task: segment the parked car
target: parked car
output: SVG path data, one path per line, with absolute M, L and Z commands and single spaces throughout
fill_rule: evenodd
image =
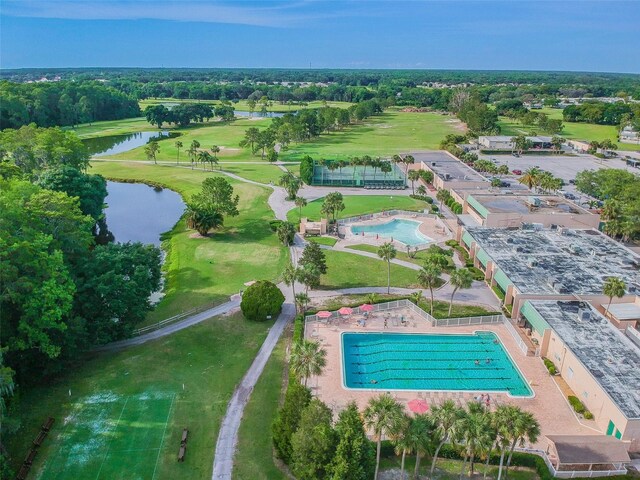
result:
M 570 179 L 569 181 L 569 185 L 570 184 L 574 185 L 575 184 L 575 180 L 574 179 Z
M 522 175 L 522 170 L 518 169 L 514 169 L 513 171 L 512 169 L 512 173 L 515 175 Z

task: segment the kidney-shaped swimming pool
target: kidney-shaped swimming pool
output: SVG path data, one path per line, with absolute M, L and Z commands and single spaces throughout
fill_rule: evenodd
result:
M 364 235 L 366 236 L 377 235 L 381 237 L 396 240 L 410 246 L 428 243 L 434 240 L 422 234 L 419 230 L 420 222 L 397 218 L 387 222 L 378 224 L 360 225 L 351 226 L 351 232 L 355 235 Z

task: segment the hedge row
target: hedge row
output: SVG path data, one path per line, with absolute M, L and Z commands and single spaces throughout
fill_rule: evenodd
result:
M 586 409 L 585 405 L 575 396 L 568 396 L 569 403 L 570 403 L 576 413 L 583 415 L 585 419 L 594 419 L 593 415 L 590 411 Z
M 430 204 L 433 204 L 433 198 L 429 196 L 423 195 L 413 194 L 409 197 L 418 200 L 420 200 Z
M 556 375 L 557 371 L 557 369 L 555 365 L 552 361 L 547 358 L 543 358 L 543 362 L 547 369 L 550 375 Z

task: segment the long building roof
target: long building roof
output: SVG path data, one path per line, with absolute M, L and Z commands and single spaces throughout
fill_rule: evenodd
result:
M 624 246 L 595 230 L 571 230 L 564 228 L 539 230 L 516 228 L 499 228 L 465 227 L 468 233 L 522 294 L 544 295 L 555 294 L 601 295 L 604 282 L 610 276 L 620 277 L 626 282 L 628 291 L 640 290 L 640 258 Z

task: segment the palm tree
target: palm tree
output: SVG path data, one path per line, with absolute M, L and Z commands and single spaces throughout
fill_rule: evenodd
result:
M 441 281 L 440 275 L 442 274 L 442 268 L 434 262 L 430 261 L 426 261 L 423 267 L 420 271 L 417 278 L 420 285 L 424 288 L 429 288 L 431 296 L 430 313 L 433 318 L 434 304 L 434 299 L 433 290 Z
M 350 164 L 352 168 L 352 182 L 354 187 L 356 184 L 355 176 L 357 171 L 356 167 L 363 166 L 363 160 L 359 157 L 354 157 L 350 160 Z
M 210 153 L 207 151 L 203 150 L 198 152 L 197 157 L 198 161 L 203 164 L 203 169 L 207 170 L 206 169 L 206 163 L 209 163 L 212 157 Z
M 626 284 L 622 278 L 616 277 L 610 277 L 605 280 L 603 287 L 603 292 L 609 299 L 605 312 L 605 316 L 607 315 L 610 306 L 612 302 L 613 297 L 620 298 L 624 296 L 626 292 Z
M 552 138 L 551 143 L 556 153 L 560 151 L 565 141 L 563 138 L 555 134 Z
M 425 186 L 423 185 L 419 185 L 417 191 L 418 194 L 421 195 L 426 195 L 427 191 Z M 418 176 L 419 177 L 420 177 L 419 173 Z
M 622 215 L 622 205 L 620 201 L 613 199 L 608 199 L 604 202 L 601 214 L 602 219 L 606 221 L 614 221 L 619 219 Z
M 414 479 L 418 478 L 421 457 L 429 453 L 431 449 L 433 437 L 435 430 L 434 425 L 429 416 L 423 414 L 416 415 L 410 427 L 411 432 L 409 436 L 411 443 L 412 449 L 416 454 L 416 459 L 414 473 Z
M 307 206 L 307 201 L 304 197 L 296 196 L 294 200 L 295 205 L 299 208 L 299 223 L 301 220 L 301 211 L 303 207 Z
M 301 313 L 304 314 L 308 305 L 310 301 L 310 298 L 306 293 L 302 292 L 295 295 L 295 302 Z
M 179 140 L 177 141 L 176 141 L 174 145 L 175 145 L 177 152 L 177 164 L 179 164 L 180 149 L 183 148 L 183 143 Z
M 367 166 L 371 166 L 373 161 L 371 157 L 368 155 L 364 155 L 361 159 L 363 167 L 363 186 L 365 185 L 366 181 L 366 172 Z
M 192 170 L 196 160 L 197 152 L 198 152 L 198 148 L 200 148 L 200 142 L 196 140 L 193 140 L 190 145 L 188 152 L 191 162 Z
M 298 191 L 302 184 L 301 180 L 288 170 L 287 172 L 280 177 L 278 182 L 280 186 L 284 187 L 288 195 L 287 200 L 294 200 Z
M 451 196 L 449 192 L 443 188 L 442 188 L 437 191 L 436 198 L 440 203 L 440 209 L 442 209 L 442 205 L 444 201 L 449 200 L 447 199 Z
M 535 443 L 540 435 L 540 427 L 538 422 L 535 418 L 532 413 L 525 411 L 520 411 L 518 415 L 516 416 L 514 424 L 511 430 L 512 434 L 512 441 L 509 455 L 507 463 L 507 471 L 511 463 L 513 454 L 513 453 L 517 444 L 524 446 L 525 438 L 531 443 Z
M 411 170 L 408 175 L 408 178 L 411 182 L 412 190 L 412 194 L 416 195 L 415 194 L 415 182 L 420 179 L 420 175 L 418 170 Z
M 469 405 L 470 409 L 464 416 L 460 424 L 459 438 L 464 446 L 464 457 L 460 476 L 461 478 L 468 460 L 470 465 L 469 476 L 473 476 L 474 470 L 474 461 L 477 456 L 481 454 L 489 451 L 492 445 L 492 439 L 490 417 L 484 409 L 478 409 L 479 403 L 472 406 L 476 409 L 471 410 L 472 405 Z
M 398 422 L 401 422 L 404 417 L 404 409 L 390 394 L 386 393 L 377 397 L 371 398 L 363 414 L 365 426 L 369 429 L 372 430 L 377 443 L 376 454 L 376 464 L 374 480 L 377 480 L 378 474 L 381 449 L 382 436 L 394 431 Z
M 527 186 L 530 190 L 539 185 L 539 181 L 540 171 L 537 167 L 532 167 L 524 172 L 522 176 L 518 180 L 518 182 Z
M 211 148 L 212 153 L 214 158 L 217 160 L 217 155 L 220 151 L 221 150 L 219 146 L 215 145 L 214 144 Z
M 457 437 L 460 426 L 460 423 L 464 413 L 461 408 L 456 405 L 452 400 L 447 400 L 440 405 L 433 406 L 431 410 L 431 417 L 435 425 L 437 434 L 440 441 L 434 453 L 429 477 L 433 477 L 439 452 L 445 443 L 450 443 Z
M 366 302 L 369 304 L 374 305 L 378 300 L 378 295 L 375 293 L 370 293 L 366 295 Z
M 285 268 L 283 272 L 283 280 L 286 285 L 292 287 L 292 293 L 294 300 L 296 296 L 295 287 L 295 282 L 299 280 L 300 274 L 299 269 L 290 262 Z
M 312 375 L 320 375 L 323 369 L 326 365 L 326 358 L 327 352 L 320 345 L 317 341 L 303 340 L 302 344 L 295 344 L 292 350 L 290 362 L 292 370 L 297 376 L 304 379 L 303 383 L 306 388 L 308 379 Z
M 206 236 L 211 229 L 217 228 L 223 224 L 224 219 L 222 214 L 218 210 L 193 203 L 187 203 L 186 215 L 187 225 L 190 228 L 197 230 L 200 235 Z
M 148 161 L 153 160 L 155 165 L 156 163 L 157 165 L 156 156 L 160 149 L 158 143 L 154 141 L 150 141 L 144 148 L 145 153 Z
M 387 242 L 380 246 L 377 253 L 380 258 L 387 262 L 388 266 L 388 286 L 387 293 L 390 294 L 390 266 L 391 260 L 395 258 L 398 252 L 391 242 Z
M 415 158 L 411 155 L 406 155 L 403 159 L 403 163 L 405 166 L 405 184 L 407 183 L 407 179 L 409 170 L 409 165 L 414 164 L 415 162 Z
M 391 172 L 393 168 L 392 167 L 390 162 L 386 161 L 382 161 L 380 165 L 381 170 L 384 174 L 384 181 L 385 185 L 386 183 L 387 174 Z
M 374 170 L 374 176 L 373 180 L 375 185 L 377 170 L 382 166 L 382 162 L 380 158 L 376 158 L 371 161 L 371 165 Z
M 400 478 L 404 480 L 405 475 L 404 474 L 406 454 L 412 454 L 414 442 L 411 436 L 412 433 L 411 428 L 412 418 L 404 414 L 404 417 L 397 422 L 390 434 L 396 455 L 401 455 L 401 473 Z
M 517 418 L 522 412 L 519 407 L 512 405 L 499 405 L 496 410 L 492 415 L 492 426 L 496 435 L 495 443 L 500 451 L 500 460 L 499 465 L 498 480 L 501 480 L 504 462 L 504 458 L 511 442 L 514 431 L 514 425 L 516 422 Z
M 470 288 L 473 282 L 473 277 L 470 270 L 466 268 L 462 268 L 455 270 L 450 274 L 450 278 L 449 283 L 454 287 L 452 291 L 451 296 L 448 315 L 450 318 L 452 309 L 453 301 L 454 296 L 458 289 L 466 289 Z

